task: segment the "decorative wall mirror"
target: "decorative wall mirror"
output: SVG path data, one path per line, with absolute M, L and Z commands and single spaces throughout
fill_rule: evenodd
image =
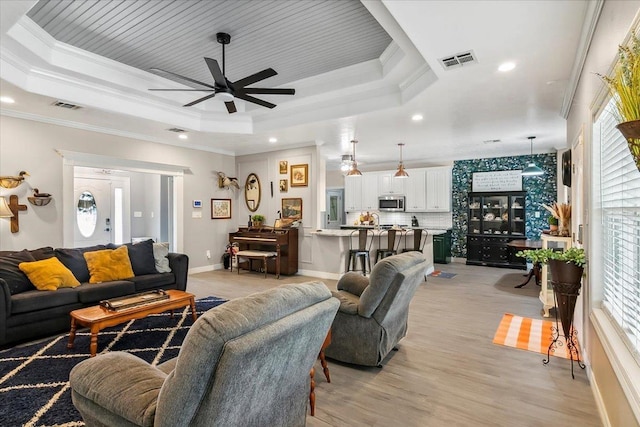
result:
M 261 189 L 260 182 L 258 176 L 254 173 L 250 173 L 247 178 L 244 191 L 246 204 L 249 211 L 254 212 L 259 208 L 261 197 Z

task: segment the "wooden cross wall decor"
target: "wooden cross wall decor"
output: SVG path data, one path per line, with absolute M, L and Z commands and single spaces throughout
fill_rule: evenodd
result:
M 10 197 L 9 207 L 13 215 L 10 222 L 11 228 L 11 233 L 17 233 L 19 230 L 19 220 L 18 211 L 27 211 L 27 206 L 19 204 L 18 200 L 18 196 L 12 194 Z

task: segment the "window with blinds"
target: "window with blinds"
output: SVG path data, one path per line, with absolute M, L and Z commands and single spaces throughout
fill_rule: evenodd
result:
M 600 146 L 600 199 L 602 214 L 603 260 L 603 307 L 619 326 L 636 359 L 640 364 L 640 173 L 636 167 L 625 140 L 616 127 L 617 123 L 611 111 L 611 101 L 594 125 L 594 132 L 599 132 Z

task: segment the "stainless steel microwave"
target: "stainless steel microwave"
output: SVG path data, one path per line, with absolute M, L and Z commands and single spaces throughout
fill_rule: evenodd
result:
M 384 196 L 379 196 L 378 201 L 378 211 L 395 212 L 405 212 L 405 196 L 397 195 L 386 195 Z

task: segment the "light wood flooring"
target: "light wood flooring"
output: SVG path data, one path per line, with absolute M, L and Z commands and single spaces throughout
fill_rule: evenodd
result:
M 602 425 L 585 371 L 576 367 L 576 378 L 571 380 L 569 360 L 552 356 L 550 364 L 543 366 L 541 354 L 495 345 L 491 341 L 504 312 L 540 319 L 541 304 L 537 298 L 539 287 L 532 283 L 519 290 L 512 287 L 522 281 L 524 271 L 454 264 L 436 264 L 436 269 L 458 274 L 451 279 L 429 277 L 419 288 L 411 304 L 407 336 L 399 344 L 399 350 L 385 360 L 381 369 L 351 366 L 328 359 L 332 383 L 327 383 L 318 364 L 316 371 L 316 417 L 307 416 L 307 425 L 314 427 L 339 426 L 528 426 L 568 425 L 595 426 Z M 240 275 L 223 270 L 190 275 L 187 289 L 199 297 L 212 296 L 235 298 L 285 283 L 321 280 L 331 289 L 335 289 L 336 281 L 299 276 L 283 276 L 277 281 L 272 274 L 266 279 L 259 273 L 242 271 Z

